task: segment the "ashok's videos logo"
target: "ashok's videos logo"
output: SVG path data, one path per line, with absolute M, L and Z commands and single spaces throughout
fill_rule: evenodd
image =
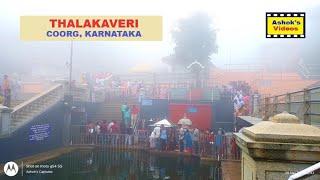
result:
M 303 12 L 267 12 L 266 15 L 266 38 L 305 38 L 305 13 Z
M 4 167 L 4 173 L 8 176 L 15 176 L 18 172 L 19 169 L 17 164 L 15 162 L 9 161 L 11 162 L 7 162 Z

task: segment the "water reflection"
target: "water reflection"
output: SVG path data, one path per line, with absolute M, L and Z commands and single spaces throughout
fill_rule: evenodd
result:
M 63 180 L 142 180 L 157 179 L 161 180 L 165 179 L 184 180 L 207 180 L 209 179 L 220 180 L 220 170 L 218 165 L 214 164 L 207 165 L 201 163 L 199 158 L 193 157 L 171 157 L 151 155 L 147 152 L 143 151 L 134 151 L 130 152 L 108 149 L 103 150 L 87 151 L 78 151 L 65 155 L 46 163 L 47 164 L 62 164 L 63 168 L 58 170 L 56 169 L 53 174 L 41 175 L 25 175 L 22 177 L 18 177 L 18 179 L 37 180 L 58 180 L 56 179 Z

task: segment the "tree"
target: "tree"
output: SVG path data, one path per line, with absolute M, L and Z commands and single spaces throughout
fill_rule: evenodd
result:
M 216 32 L 213 26 L 211 18 L 207 14 L 201 13 L 197 13 L 187 18 L 179 20 L 176 26 L 172 31 L 172 35 L 175 45 L 174 50 L 174 54 L 164 58 L 163 61 L 169 64 L 174 68 L 176 67 L 185 68 L 194 61 L 198 61 L 200 63 L 206 68 L 211 64 L 210 57 L 212 54 L 217 52 L 216 37 Z
M 211 64 L 210 57 L 212 54 L 217 52 L 216 37 L 216 32 L 213 27 L 211 18 L 207 14 L 201 13 L 197 13 L 185 19 L 182 19 L 177 23 L 177 27 L 172 30 L 172 35 L 175 45 L 174 50 L 174 54 L 164 58 L 163 61 L 172 66 L 174 70 L 178 68 L 188 70 L 196 74 L 196 86 L 199 87 L 200 85 L 200 71 L 204 69 L 208 71 Z M 189 66 L 192 62 L 193 65 Z M 198 62 L 194 64 L 193 62 Z

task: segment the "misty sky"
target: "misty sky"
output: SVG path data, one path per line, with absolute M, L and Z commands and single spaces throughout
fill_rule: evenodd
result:
M 320 20 L 319 13 L 314 12 L 320 10 L 320 0 L 304 1 L 291 0 L 275 1 L 255 1 L 223 0 L 219 1 L 209 0 L 172 1 L 156 0 L 76 0 L 48 0 L 44 1 L 34 0 L 2 0 L 0 4 L 0 21 L 1 25 L 0 34 L 0 60 L 1 64 L 0 71 L 6 73 L 14 71 L 24 71 L 36 73 L 61 73 L 68 72 L 65 65 L 69 58 L 70 42 L 56 42 L 50 41 L 46 42 L 28 41 L 19 41 L 19 16 L 24 15 L 97 15 L 105 16 L 120 15 L 158 15 L 163 16 L 163 42 L 88 42 L 80 41 L 74 42 L 74 69 L 78 72 L 106 71 L 113 72 L 124 72 L 137 64 L 145 63 L 160 68 L 164 68 L 161 58 L 172 53 L 174 45 L 171 40 L 170 30 L 174 27 L 178 19 L 187 17 L 195 12 L 204 11 L 212 17 L 214 25 L 217 30 L 218 53 L 212 56 L 212 60 L 215 65 L 223 68 L 225 64 L 258 63 L 263 59 L 271 59 L 272 55 L 265 55 L 262 50 L 276 44 L 286 44 L 286 50 L 292 50 L 291 44 L 299 41 L 303 42 L 308 38 L 312 38 L 308 32 L 308 27 L 313 22 L 308 19 Z M 265 38 L 265 15 L 266 11 L 276 11 L 306 12 L 307 38 L 303 39 L 289 40 L 283 39 L 277 40 Z

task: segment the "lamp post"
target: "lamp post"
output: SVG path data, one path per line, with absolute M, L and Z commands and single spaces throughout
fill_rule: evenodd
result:
M 69 94 L 71 97 L 72 93 L 72 65 L 73 61 L 72 63 L 73 55 L 73 41 L 71 41 L 70 53 L 69 68 Z
M 71 41 L 70 47 L 69 72 L 69 92 L 67 96 L 65 96 L 64 103 L 65 107 L 64 118 L 63 129 L 62 133 L 63 143 L 66 147 L 68 145 L 71 143 L 72 145 L 72 141 L 70 141 L 71 133 L 70 124 L 71 126 L 71 117 L 73 104 L 72 91 L 72 69 L 73 61 L 72 63 L 73 57 L 73 41 Z

